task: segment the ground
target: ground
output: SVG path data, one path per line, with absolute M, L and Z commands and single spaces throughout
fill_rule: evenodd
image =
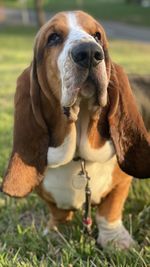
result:
M 56 235 L 48 235 L 43 237 L 42 234 L 48 218 L 48 210 L 42 201 L 33 193 L 26 198 L 20 200 L 7 197 L 1 193 L 0 200 L 0 267 L 57 267 L 61 266 L 68 267 L 139 267 L 150 267 L 150 233 L 149 229 L 150 221 L 150 180 L 140 181 L 134 180 L 124 211 L 124 221 L 126 226 L 130 232 L 139 243 L 139 247 L 123 252 L 110 249 L 106 250 L 99 249 L 95 243 L 95 238 L 97 235 L 97 230 L 95 226 L 93 228 L 92 237 L 88 237 L 82 233 L 81 213 L 77 213 L 75 219 L 71 225 L 67 227 L 61 227 L 61 232 Z M 32 58 L 33 37 L 35 33 L 35 28 L 9 28 L 1 29 L 0 42 L 0 110 L 0 175 L 1 179 L 7 164 L 12 142 L 13 112 L 13 97 L 15 90 L 15 85 L 16 79 L 23 69 L 28 65 Z M 149 63 L 150 45 L 134 42 L 125 42 L 120 40 L 110 41 L 110 53 L 113 60 L 123 65 L 128 73 L 132 73 L 149 74 Z

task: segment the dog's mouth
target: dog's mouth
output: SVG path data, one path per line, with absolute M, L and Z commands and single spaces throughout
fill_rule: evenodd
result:
M 90 75 L 89 75 L 87 79 L 82 85 L 79 91 L 79 96 L 83 97 L 84 98 L 90 99 L 91 98 L 95 98 L 95 100 L 97 99 L 99 92 L 99 86 L 94 78 Z
M 78 97 L 87 99 L 93 99 L 93 103 L 95 103 L 95 105 L 101 106 L 105 106 L 106 104 L 104 99 L 107 92 L 107 84 L 106 77 L 103 77 L 103 75 L 99 75 L 98 70 L 97 72 L 93 72 L 91 71 L 85 80 L 78 86 L 76 90 L 78 91 L 77 96 L 76 94 L 76 99 L 74 99 L 74 104 Z
M 89 100 L 92 99 L 92 101 L 96 106 L 100 106 L 102 107 L 106 105 L 107 85 L 107 78 L 104 71 L 103 70 L 102 66 L 98 66 L 100 67 L 94 69 L 83 71 L 83 69 L 80 71 L 75 71 L 75 73 L 73 81 L 68 88 L 67 93 L 67 98 L 63 106 L 66 107 L 72 107 L 77 101 L 78 103 L 78 99 L 85 99 Z

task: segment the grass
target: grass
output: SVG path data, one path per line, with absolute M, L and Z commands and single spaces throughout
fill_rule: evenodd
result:
M 133 4 L 126 4 L 124 0 L 106 0 L 108 1 L 102 0 L 82 0 L 83 4 L 81 5 L 77 4 L 77 1 L 73 0 L 45 0 L 44 2 L 44 6 L 46 11 L 53 12 L 65 10 L 82 9 L 90 13 L 96 17 L 101 19 L 110 20 L 120 21 L 123 22 L 138 25 L 150 26 L 150 8 L 144 8 L 139 5 Z M 11 7 L 20 8 L 21 6 L 19 1 L 15 0 L 5 0 L 4 2 L 6 6 Z M 27 3 L 27 7 L 30 8 L 34 8 L 34 1 L 32 0 L 28 0 Z
M 47 208 L 41 200 L 33 193 L 25 199 L 16 200 L 3 195 L 0 196 L 0 267 L 70 267 L 132 267 L 150 267 L 150 233 L 149 229 L 150 217 L 150 181 L 141 181 L 135 180 L 132 187 L 125 207 L 124 216 L 124 221 L 126 226 L 133 235 L 139 244 L 139 248 L 124 252 L 111 250 L 102 250 L 96 246 L 95 241 L 97 230 L 94 225 L 92 237 L 84 236 L 82 232 L 82 226 L 80 213 L 77 213 L 75 219 L 71 225 L 67 227 L 62 227 L 61 231 L 57 236 L 54 234 L 43 237 L 42 233 L 48 217 L 48 212 Z M 0 107 L 0 176 L 2 177 L 4 170 L 6 166 L 11 148 L 12 140 L 13 114 L 13 97 L 15 90 L 16 79 L 23 69 L 28 65 L 32 58 L 33 37 L 35 33 L 35 29 L 21 28 L 6 28 L 1 30 L 0 43 Z M 149 74 L 149 63 L 150 45 L 141 43 L 116 40 L 110 41 L 110 53 L 114 61 L 122 64 L 128 73 L 135 72 L 145 74 Z

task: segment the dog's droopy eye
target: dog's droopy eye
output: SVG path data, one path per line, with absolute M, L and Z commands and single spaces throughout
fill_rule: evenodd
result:
M 93 36 L 98 43 L 101 39 L 101 33 L 99 32 L 95 32 L 95 34 Z
M 47 42 L 48 46 L 53 46 L 61 43 L 62 41 L 62 36 L 60 34 L 56 33 L 51 33 L 53 34 L 49 35 L 48 40 Z

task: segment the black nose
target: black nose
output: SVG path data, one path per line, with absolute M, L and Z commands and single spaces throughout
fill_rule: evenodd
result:
M 73 47 L 73 48 L 71 52 L 72 57 L 75 63 L 82 67 L 88 68 L 90 67 L 94 67 L 98 65 L 104 58 L 104 54 L 101 48 L 96 43 L 92 42 L 85 42 Z

